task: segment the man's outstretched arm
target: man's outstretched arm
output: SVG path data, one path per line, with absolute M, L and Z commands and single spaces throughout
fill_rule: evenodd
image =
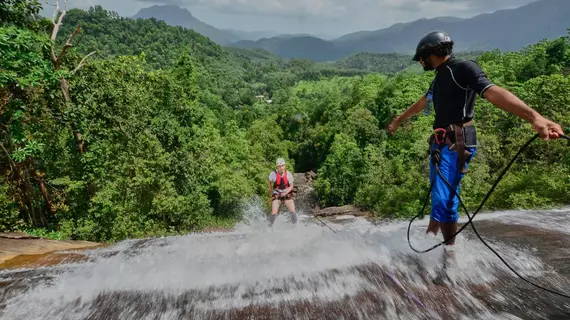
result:
M 396 131 L 402 121 L 415 115 L 421 112 L 426 106 L 428 101 L 427 100 L 425 96 L 422 96 L 419 100 L 412 105 L 405 111 L 400 115 L 396 117 L 388 127 L 388 131 L 392 134 Z
M 493 85 L 483 92 L 483 97 L 494 105 L 505 111 L 515 115 L 520 118 L 528 122 L 532 125 L 533 130 L 539 134 L 541 138 L 546 140 L 559 138 L 564 133 L 560 125 L 543 117 L 540 113 L 526 105 L 523 101 L 507 90 L 496 85 Z

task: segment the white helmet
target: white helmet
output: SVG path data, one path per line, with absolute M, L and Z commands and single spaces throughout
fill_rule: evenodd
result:
M 278 158 L 276 161 L 276 166 L 285 165 L 286 163 L 284 159 L 282 158 Z

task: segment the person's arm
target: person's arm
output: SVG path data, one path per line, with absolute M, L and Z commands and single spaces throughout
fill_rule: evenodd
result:
M 272 178 L 274 178 L 275 173 L 273 172 L 272 171 L 268 177 L 267 184 L 268 184 L 269 198 L 272 198 L 273 196 L 274 189 L 273 188 L 273 182 Z
M 268 192 L 268 197 L 271 198 L 273 194 L 273 192 L 272 181 L 268 179 L 267 181 L 269 193 Z
M 428 102 L 427 98 L 423 95 L 419 100 L 412 105 L 405 111 L 400 115 L 396 117 L 388 127 L 389 132 L 393 134 L 397 129 L 402 121 L 420 113 L 426 106 Z
M 546 140 L 550 138 L 554 139 L 559 138 L 559 134 L 564 134 L 561 126 L 545 118 L 539 113 L 531 108 L 512 93 L 505 89 L 491 82 L 478 64 L 473 61 L 466 61 L 463 66 L 463 70 L 464 79 L 468 86 L 473 89 L 482 97 L 497 107 L 518 117 L 526 121 L 532 125 L 533 130 L 537 132 L 541 138 Z
M 295 185 L 291 182 L 289 187 L 284 190 L 283 194 L 287 195 L 288 194 L 293 190 L 294 186 Z
M 483 97 L 494 105 L 505 111 L 515 115 L 531 124 L 534 131 L 538 133 L 543 140 L 560 138 L 560 135 L 564 133 L 560 125 L 545 118 L 539 113 L 527 105 L 512 93 L 505 89 L 495 85 L 491 87 L 484 92 Z
M 530 123 L 541 116 L 540 114 L 528 106 L 516 96 L 509 91 L 505 89 L 495 85 L 484 92 L 483 97 L 494 105 L 498 107 L 503 110 L 513 114 L 522 119 Z

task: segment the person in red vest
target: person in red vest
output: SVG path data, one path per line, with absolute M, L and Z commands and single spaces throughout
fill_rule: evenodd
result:
M 276 162 L 276 169 L 270 173 L 268 180 L 269 193 L 272 203 L 272 213 L 270 217 L 270 224 L 272 226 L 278 214 L 281 203 L 283 202 L 289 211 L 292 223 L 297 224 L 297 215 L 295 211 L 294 196 L 293 187 L 294 177 L 290 172 L 286 170 L 286 164 L 284 158 L 278 158 Z

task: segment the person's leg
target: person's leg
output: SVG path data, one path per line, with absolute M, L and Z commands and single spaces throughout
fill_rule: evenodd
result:
M 442 285 L 447 282 L 451 282 L 447 272 L 455 257 L 448 248 L 453 247 L 456 239 L 450 237 L 456 232 L 458 218 L 456 201 L 458 202 L 456 197 L 447 182 L 453 186 L 457 180 L 456 173 L 460 174 L 456 166 L 457 161 L 456 152 L 451 151 L 446 147 L 441 150 L 440 159 L 438 166 L 439 172 L 434 168 L 435 174 L 435 182 L 432 191 L 432 211 L 431 216 L 433 220 L 437 221 L 441 230 L 443 236 L 444 244 L 442 256 L 442 263 L 436 271 L 436 277 L 433 283 Z
M 281 201 L 278 199 L 276 199 L 272 201 L 272 211 L 270 216 L 269 217 L 269 221 L 270 221 L 269 225 L 272 226 L 274 223 L 278 214 L 279 209 L 281 204 Z
M 451 238 L 457 230 L 457 223 L 459 216 L 457 211 L 459 203 L 458 198 L 450 186 L 459 194 L 459 184 L 463 175 L 459 172 L 457 164 L 457 153 L 454 151 L 450 151 L 447 146 L 440 151 L 440 160 L 438 165 L 439 173 L 434 167 L 433 171 L 435 182 L 432 191 L 432 207 L 431 218 L 439 223 L 446 245 L 453 245 L 455 242 L 455 238 Z
M 272 201 L 272 215 L 276 215 L 278 214 L 281 203 L 281 201 L 280 199 L 276 199 Z
M 437 235 L 439 231 L 440 225 L 437 221 L 430 218 L 429 224 L 426 231 L 426 235 L 428 233 L 433 233 L 431 234 Z
M 434 208 L 431 215 L 439 222 L 445 244 L 442 258 L 443 262 L 436 278 L 436 283 L 443 283 L 443 278 L 453 283 L 455 282 L 448 276 L 447 270 L 456 264 L 454 246 L 456 237 L 454 236 L 458 229 L 458 222 L 459 216 L 458 211 L 460 202 L 458 196 L 460 193 L 460 183 L 464 175 L 460 171 L 457 164 L 457 153 L 454 151 L 450 151 L 447 147 L 441 150 L 441 159 L 439 165 L 439 171 L 432 195 L 432 204 Z M 465 148 L 472 153 L 466 160 L 466 167 L 475 154 L 475 148 Z
M 441 154 L 440 153 L 435 145 L 431 145 L 430 166 L 430 184 L 433 184 L 431 195 L 431 201 L 430 220 L 428 226 L 426 230 L 426 234 L 429 233 L 436 235 L 438 234 L 440 228 L 439 217 L 439 211 L 438 207 L 440 204 L 437 200 L 439 196 L 440 198 L 439 191 L 441 180 L 437 173 L 435 165 L 439 165 L 439 160 L 440 156 L 433 153 Z
M 453 225 L 453 218 L 448 217 L 449 211 L 447 206 L 450 193 L 449 188 L 441 176 L 449 179 L 447 174 L 450 170 L 449 165 L 450 165 L 449 156 L 450 152 L 447 147 L 439 151 L 435 151 L 436 156 L 432 150 L 432 161 L 430 161 L 430 181 L 433 185 L 431 195 L 431 205 L 430 222 L 426 233 L 431 232 L 436 236 L 440 227 L 442 232 L 444 240 L 448 239 L 450 229 Z M 443 265 L 436 270 L 436 276 L 434 279 L 434 284 L 444 284 L 444 279 L 448 278 L 446 273 L 448 262 L 445 248 L 449 245 L 444 245 Z
M 297 214 L 295 210 L 295 207 L 294 200 L 290 198 L 284 201 L 285 205 L 289 211 L 292 223 L 295 224 L 297 223 Z
M 458 228 L 458 224 L 457 221 L 453 221 L 455 222 L 446 222 L 440 223 L 442 233 L 445 243 L 445 245 L 449 245 L 451 246 L 455 244 L 455 237 L 452 236 L 457 232 Z
M 465 175 L 461 173 L 457 164 L 457 153 L 446 149 L 442 157 L 442 165 L 439 167 L 442 174 L 456 191 L 454 192 L 447 183 L 444 182 L 447 192 L 442 192 L 440 196 L 442 200 L 447 199 L 445 204 L 441 203 L 442 210 L 445 214 L 443 218 L 440 221 L 440 225 L 446 245 L 455 245 L 455 238 L 454 236 L 458 229 L 459 210 L 460 200 L 459 202 L 460 188 L 460 183 Z M 466 148 L 471 154 L 466 160 L 466 168 L 468 169 L 469 162 L 472 160 L 476 150 L 475 148 Z

